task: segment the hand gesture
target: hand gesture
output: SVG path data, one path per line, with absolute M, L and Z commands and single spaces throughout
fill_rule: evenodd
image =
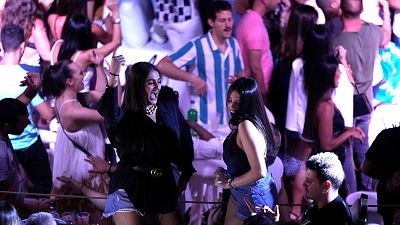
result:
M 341 63 L 346 66 L 347 65 L 347 61 L 346 56 L 347 58 L 347 50 L 342 46 L 340 45 L 336 47 L 337 54 L 336 56 L 340 63 Z
M 362 142 L 363 140 L 366 136 L 364 132 L 363 132 L 361 128 L 357 127 L 353 127 L 348 130 L 351 132 L 351 136 L 355 138 L 360 140 Z
M 256 206 L 247 199 L 247 197 L 243 197 L 245 198 L 243 199 L 250 211 L 252 216 L 256 215 L 258 213 L 262 213 L 266 214 L 272 218 L 275 222 L 279 221 L 280 217 L 279 206 L 277 205 L 275 205 L 274 210 L 273 210 L 266 205 L 265 205 L 261 207 Z
M 190 83 L 195 89 L 197 93 L 197 94 L 201 96 L 201 95 L 205 94 L 206 90 L 206 82 L 198 76 L 194 75 L 193 76 L 193 77 L 191 81 L 190 82 Z
M 384 14 L 383 16 L 389 16 L 390 13 L 389 8 L 389 4 L 387 0 L 378 0 L 378 6 L 382 9 Z
M 102 158 L 98 156 L 94 156 L 92 155 L 85 159 L 85 161 L 93 165 L 93 169 L 88 171 L 90 172 L 88 173 L 104 173 L 108 172 L 109 168 L 110 168 L 110 164 Z
M 94 50 L 93 49 L 91 53 L 93 54 L 90 54 L 89 59 L 90 62 L 96 65 L 102 65 L 103 59 L 104 59 L 104 55 L 100 54 L 99 54 Z
M 224 189 L 228 189 L 231 188 L 230 184 L 229 183 L 232 178 L 225 169 L 224 169 L 220 167 L 215 171 L 215 185 Z
M 111 64 L 109 69 L 110 73 L 118 75 L 120 73 L 121 65 L 125 65 L 126 60 L 125 59 L 122 55 L 117 55 L 119 56 L 113 56 L 112 59 Z
M 339 45 L 336 49 L 337 53 L 337 55 L 336 56 L 340 63 L 344 66 L 346 70 L 347 76 L 351 84 L 355 85 L 355 82 L 353 77 L 351 68 L 350 64 L 347 63 L 347 51 L 344 47 Z
M 42 79 L 39 73 L 28 72 L 26 76 L 24 77 L 25 79 L 21 81 L 20 82 L 20 86 L 27 86 L 32 89 L 35 90 L 36 90 L 41 86 L 42 80 Z
M 114 13 L 114 12 L 118 12 L 118 0 L 106 0 L 105 2 L 105 6 L 107 6 L 110 10 L 110 11 Z

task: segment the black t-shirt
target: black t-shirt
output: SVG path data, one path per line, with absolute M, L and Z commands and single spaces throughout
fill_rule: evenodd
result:
M 400 127 L 394 127 L 396 128 L 391 128 L 381 131 L 372 144 L 368 150 L 366 154 L 366 158 L 380 171 L 379 178 L 379 182 L 377 188 L 378 204 L 387 205 L 398 205 L 400 201 L 400 195 L 398 192 L 394 193 L 391 193 L 386 190 L 386 182 L 396 171 L 400 171 L 400 153 L 399 148 L 397 144 L 400 137 Z M 396 208 L 392 207 L 379 207 L 378 209 L 385 221 L 385 223 L 390 223 L 390 221 Z
M 332 201 L 323 207 L 319 209 L 317 204 L 315 204 L 309 209 L 305 213 L 302 220 L 301 225 L 353 225 L 350 211 L 340 196 L 338 196 Z

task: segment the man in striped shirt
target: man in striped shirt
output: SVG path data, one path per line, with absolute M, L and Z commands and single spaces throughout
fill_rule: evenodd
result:
M 172 54 L 163 58 L 159 63 L 157 67 L 162 74 L 172 79 L 186 81 L 184 87 L 172 87 L 180 93 L 180 107 L 184 115 L 189 109 L 191 100 L 195 102 L 193 106 L 199 113 L 199 118 L 202 124 L 210 124 L 210 121 L 219 115 L 219 124 L 226 124 L 229 120 L 226 108 L 226 93 L 230 81 L 241 75 L 243 71 L 243 63 L 238 43 L 232 36 L 232 30 L 233 22 L 231 5 L 226 1 L 214 1 L 209 8 L 209 13 L 207 21 L 212 29 L 206 34 L 194 39 Z

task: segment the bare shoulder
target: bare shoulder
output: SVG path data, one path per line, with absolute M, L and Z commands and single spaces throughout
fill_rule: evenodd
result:
M 44 23 L 41 19 L 37 18 L 36 20 L 35 18 L 34 24 L 34 28 L 37 29 L 45 29 Z
M 58 108 L 60 114 L 62 118 L 67 118 L 71 119 L 76 112 L 80 110 L 82 107 L 78 101 L 72 101 L 70 102 L 65 102 L 62 106 L 62 108 Z
M 334 104 L 332 100 L 327 100 L 325 101 L 321 101 L 321 103 L 319 104 L 317 109 L 319 113 L 324 113 L 325 111 L 325 113 L 333 111 L 334 107 Z
M 242 130 L 248 130 L 254 128 L 256 128 L 254 124 L 249 120 L 244 120 L 240 122 L 238 126 L 239 131 Z
M 261 135 L 261 133 L 253 123 L 249 120 L 243 120 L 243 121 L 239 123 L 238 128 L 238 132 L 239 136 L 253 138 L 257 136 L 257 135 Z

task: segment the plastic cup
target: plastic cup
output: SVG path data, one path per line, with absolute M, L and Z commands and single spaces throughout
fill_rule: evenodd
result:
M 76 215 L 76 224 L 79 225 L 89 225 L 90 213 L 88 212 L 78 212 Z
M 66 212 L 62 213 L 62 219 L 66 222 L 70 224 L 76 224 L 76 217 L 74 212 Z

